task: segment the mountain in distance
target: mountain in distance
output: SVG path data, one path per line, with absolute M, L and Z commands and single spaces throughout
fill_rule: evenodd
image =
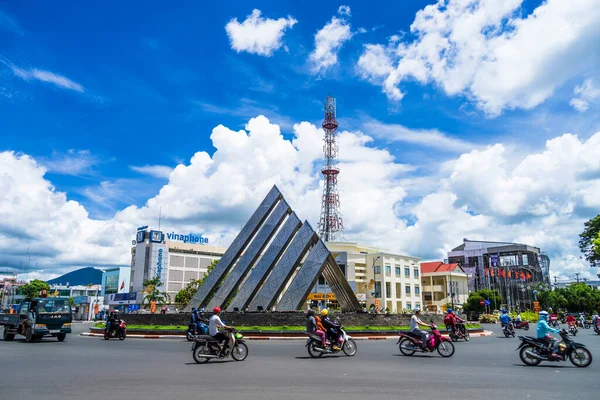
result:
M 59 284 L 64 285 L 69 284 L 69 286 L 93 284 L 94 285 L 102 283 L 102 279 L 103 271 L 92 267 L 86 267 L 65 274 L 46 282 L 51 285 Z

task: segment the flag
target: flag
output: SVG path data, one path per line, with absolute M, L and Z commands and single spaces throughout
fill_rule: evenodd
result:
M 525 274 L 522 272 L 521 271 L 520 278 L 523 280 L 525 280 Z
M 122 283 L 120 287 L 120 290 L 123 290 L 124 288 L 124 281 L 122 281 Z
M 527 276 L 527 279 L 531 279 L 532 277 L 532 275 L 528 272 L 526 276 Z
M 507 270 L 503 269 L 501 271 L 501 276 L 504 278 L 506 278 L 506 271 Z
M 489 274 L 489 270 L 488 268 L 484 268 L 484 276 L 488 276 Z
M 490 276 L 492 276 L 493 278 L 494 274 L 494 268 L 491 268 L 490 271 Z
M 511 278 L 511 274 L 512 274 L 510 270 L 508 270 L 508 278 Z

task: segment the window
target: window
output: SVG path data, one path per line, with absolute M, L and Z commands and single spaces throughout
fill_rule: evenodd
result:
M 405 288 L 405 293 L 409 295 L 411 294 L 411 289 L 410 285 L 406 285 Z
M 391 266 L 389 265 L 385 265 L 385 271 L 386 275 L 391 275 Z
M 374 289 L 374 297 L 377 298 L 381 297 L 381 282 L 375 282 Z
M 420 295 L 420 288 L 419 286 L 415 286 L 414 290 L 414 294 L 416 295 Z
M 526 265 L 525 266 L 529 265 L 528 260 L 528 255 L 526 254 L 522 254 L 522 265 Z
M 421 307 L 420 303 L 416 302 L 418 303 L 415 303 L 415 309 L 421 309 Z
M 407 302 L 406 305 L 407 310 L 412 310 L 412 304 L 409 302 Z
M 401 285 L 400 283 L 396 283 L 396 297 L 399 298 L 401 297 Z
M 318 284 L 320 285 L 324 285 L 326 284 L 325 279 L 323 276 L 324 275 L 321 275 L 318 280 Z
M 374 274 L 381 274 L 381 266 L 374 266 Z
M 415 269 L 413 270 L 414 278 L 419 278 L 419 271 L 418 269 Z
M 396 276 L 400 276 L 401 274 L 401 268 L 399 267 L 395 267 L 395 274 Z
M 386 296 L 387 298 L 391 298 L 392 297 L 391 288 L 391 283 L 387 282 L 386 283 L 385 285 L 386 289 Z
M 405 277 L 409 278 L 410 276 L 410 269 L 407 267 L 404 268 L 404 273 Z

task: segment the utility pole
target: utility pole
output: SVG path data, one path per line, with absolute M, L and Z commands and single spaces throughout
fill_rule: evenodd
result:
M 578 285 L 580 283 L 579 278 L 580 273 L 575 273 Z

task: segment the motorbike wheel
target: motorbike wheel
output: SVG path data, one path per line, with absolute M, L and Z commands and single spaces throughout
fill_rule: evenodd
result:
M 450 357 L 454 354 L 455 350 L 454 344 L 448 341 L 443 341 L 441 342 L 440 342 L 437 348 L 438 353 L 443 357 Z
M 586 322 L 584 325 L 585 329 L 590 329 L 591 326 L 590 323 Z
M 206 355 L 211 355 L 211 353 L 209 347 L 205 344 L 197 344 L 193 351 L 193 357 L 195 362 L 198 363 L 203 364 L 201 363 L 206 363 L 211 360 L 210 359 L 209 357 L 203 357 Z
M 470 333 L 467 331 L 466 330 L 464 337 L 464 338 L 466 341 L 470 341 Z
M 411 341 L 407 339 L 404 339 L 400 342 L 399 347 L 400 351 L 403 355 L 408 356 L 412 356 L 416 351 L 415 347 L 416 345 Z
M 505 330 L 504 333 L 504 334 L 507 339 L 510 335 L 510 333 L 509 332 Z
M 231 353 L 232 358 L 236 361 L 242 361 L 246 359 L 248 355 L 248 348 L 246 344 L 244 343 L 236 343 Z
M 514 339 L 515 336 L 515 331 L 511 331 L 513 332 L 511 334 Z
M 346 356 L 350 356 L 350 357 L 355 355 L 357 351 L 357 346 L 356 342 L 352 339 L 347 339 L 344 343 L 342 349 Z
M 529 330 L 529 326 L 527 324 L 524 328 L 525 331 L 528 331 Z
M 574 348 L 569 355 L 569 360 L 570 358 L 571 363 L 577 367 L 584 368 L 589 366 L 592 362 L 592 356 L 590 352 L 586 348 L 580 347 L 578 348 Z
M 521 361 L 525 364 L 529 366 L 535 366 L 537 365 L 542 361 L 534 357 L 532 357 L 526 354 L 527 351 L 537 354 L 538 354 L 538 350 L 535 346 L 531 345 L 525 345 L 521 350 L 519 354 Z
M 189 330 L 186 334 L 187 341 L 191 342 L 191 341 L 195 340 L 194 339 L 193 335 Z
M 104 338 L 105 340 L 109 340 L 110 339 L 110 335 L 106 332 L 104 334 Z
M 453 333 L 449 334 L 449 336 L 453 342 L 457 342 L 459 339 L 458 335 Z
M 321 344 L 315 341 L 311 341 L 308 346 L 308 352 L 311 358 L 318 358 L 323 356 L 323 352 L 317 350 L 317 349 Z
M 121 332 L 119 335 L 119 340 L 121 340 L 121 341 L 125 339 L 126 338 L 126 334 L 125 332 Z

